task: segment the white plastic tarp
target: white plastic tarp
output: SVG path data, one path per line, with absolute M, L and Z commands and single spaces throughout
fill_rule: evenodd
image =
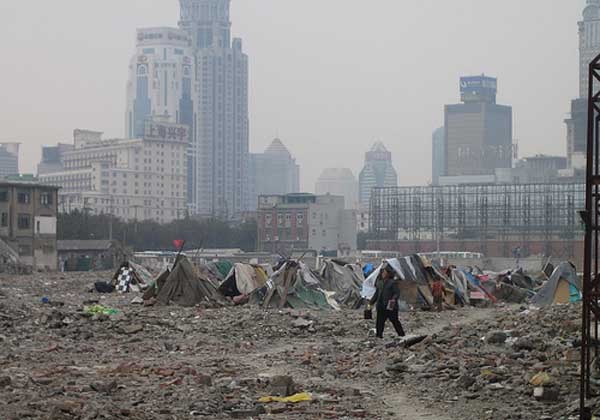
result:
M 368 278 L 364 281 L 361 293 L 361 298 L 371 299 L 376 292 L 376 288 L 375 284 L 378 277 L 381 271 L 383 265 L 381 265 L 371 273 Z

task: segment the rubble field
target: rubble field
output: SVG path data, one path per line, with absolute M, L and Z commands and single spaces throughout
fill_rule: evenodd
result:
M 91 291 L 95 281 L 108 281 L 113 273 L 79 273 L 57 274 L 38 273 L 28 276 L 0 276 L 0 419 L 250 419 L 563 419 L 576 418 L 578 395 L 578 348 L 580 305 L 554 306 L 539 310 L 525 306 L 498 306 L 491 308 L 461 308 L 440 313 L 418 312 L 400 313 L 407 334 L 428 336 L 422 341 L 397 339 L 389 322 L 382 341 L 373 337 L 374 320 L 365 321 L 361 310 L 324 311 L 277 309 L 266 310 L 250 305 L 217 308 L 133 305 L 134 293 L 102 295 Z

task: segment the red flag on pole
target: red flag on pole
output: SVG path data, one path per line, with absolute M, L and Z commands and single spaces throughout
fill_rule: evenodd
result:
M 176 250 L 180 251 L 183 248 L 185 241 L 180 239 L 175 239 L 177 240 L 173 240 L 173 244 Z

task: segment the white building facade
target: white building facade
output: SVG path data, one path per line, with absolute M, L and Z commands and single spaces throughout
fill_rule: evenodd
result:
M 59 195 L 59 212 L 69 212 L 75 210 L 87 211 L 93 214 L 111 214 L 126 221 L 135 220 L 153 220 L 160 223 L 166 223 L 185 217 L 187 209 L 187 175 L 186 154 L 190 135 L 188 126 L 168 122 L 163 119 L 155 118 L 146 122 L 143 137 L 138 139 L 117 139 L 103 140 L 101 132 L 82 130 L 74 130 L 74 147 L 60 155 L 62 170 L 38 174 L 40 181 L 48 185 L 60 186 Z
M 195 69 L 193 51 L 191 47 L 191 39 L 186 32 L 172 28 L 144 28 L 137 31 L 136 51 L 131 60 L 129 68 L 129 78 L 127 86 L 126 138 L 141 138 L 144 134 L 146 120 L 153 116 L 167 117 L 170 122 L 189 125 L 192 129 L 194 121 L 194 110 L 193 95 L 196 90 L 194 77 Z

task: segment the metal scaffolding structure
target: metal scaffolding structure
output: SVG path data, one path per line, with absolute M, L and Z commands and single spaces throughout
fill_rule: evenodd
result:
M 480 252 L 485 254 L 488 241 L 498 241 L 506 243 L 522 242 L 525 248 L 530 241 L 564 241 L 566 248 L 583 238 L 583 228 L 576 213 L 585 206 L 585 185 L 581 183 L 554 183 L 550 184 L 473 185 L 380 188 L 373 190 L 370 205 L 370 231 L 372 239 L 382 241 L 480 241 Z M 573 255 L 572 250 L 564 249 L 565 256 Z
M 589 399 L 599 394 L 597 386 L 592 389 L 591 377 L 593 370 L 597 376 L 599 364 L 599 344 L 598 333 L 600 314 L 600 207 L 600 54 L 589 64 L 587 150 L 585 211 L 581 212 L 585 228 L 584 265 L 582 321 L 581 358 L 580 371 L 580 419 L 589 420 L 593 417 L 592 409 L 597 408 L 588 406 Z

